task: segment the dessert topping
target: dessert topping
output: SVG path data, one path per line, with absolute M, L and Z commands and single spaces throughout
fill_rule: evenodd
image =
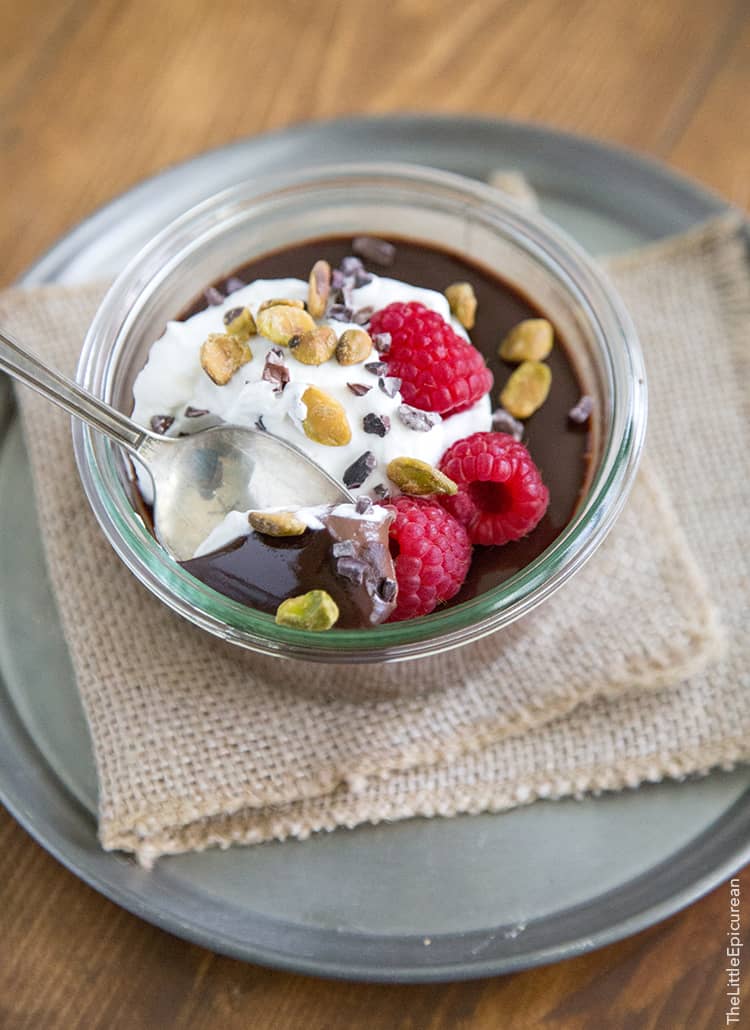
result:
M 308 386 L 301 399 L 307 410 L 303 425 L 304 433 L 313 441 L 328 446 L 344 446 L 351 441 L 351 428 L 344 408 L 338 401 L 315 386 Z
M 401 388 L 402 382 L 400 378 L 392 376 L 381 376 L 378 380 L 378 386 L 384 394 L 390 398 L 394 398 Z
M 370 355 L 372 348 L 372 341 L 369 334 L 363 329 L 348 329 L 341 336 L 336 347 L 336 358 L 340 365 L 351 365 L 363 362 Z
M 210 334 L 201 346 L 200 357 L 201 366 L 204 370 L 215 383 L 220 386 L 228 383 L 237 370 L 252 359 L 252 353 L 247 342 L 239 339 L 235 336 L 227 334 Z
M 269 382 L 273 385 L 273 389 L 275 393 L 282 393 L 285 387 L 290 380 L 290 372 L 286 364 L 283 351 L 279 347 L 274 347 L 267 353 L 264 368 L 262 374 L 262 380 Z
M 386 436 L 391 427 L 391 419 L 386 415 L 381 415 L 373 412 L 365 415 L 363 419 L 363 428 L 365 433 L 376 435 L 382 438 Z
M 387 267 L 393 264 L 396 254 L 396 249 L 394 245 L 382 239 L 366 236 L 360 236 L 353 239 L 352 248 L 355 254 L 369 262 L 383 267 Z
M 569 411 L 568 416 L 571 421 L 581 425 L 585 424 L 589 419 L 594 407 L 594 402 L 592 397 L 588 395 L 583 395 L 574 407 Z
M 353 489 L 360 488 L 377 465 L 377 460 L 372 451 L 365 451 L 346 469 L 343 475 L 343 479 L 344 485 L 348 488 Z
M 387 467 L 387 475 L 404 494 L 415 495 L 445 494 L 452 495 L 456 493 L 458 489 L 456 483 L 441 471 L 419 459 L 407 456 L 401 456 L 390 461 Z
M 310 314 L 316 319 L 324 316 L 330 293 L 331 285 L 331 269 L 329 263 L 324 260 L 317 260 L 313 266 L 309 276 L 307 308 Z
M 261 306 L 256 317 L 256 323 L 259 333 L 274 343 L 287 347 L 292 339 L 317 328 L 311 315 L 300 307 L 294 306 L 290 303 L 285 302 L 266 307 Z
M 524 428 L 523 424 L 512 416 L 509 412 L 502 408 L 498 408 L 492 414 L 492 425 L 494 430 L 505 433 L 512 436 L 517 442 L 523 438 Z
M 291 511 L 249 511 L 248 516 L 249 524 L 255 531 L 268 536 L 279 537 L 299 536 L 307 530 L 307 524 Z
M 522 537 L 535 528 L 547 509 L 550 495 L 526 447 L 507 434 L 495 432 L 478 432 L 452 445 L 440 461 L 440 468 L 459 485 L 455 496 L 440 501 L 465 527 L 473 544 L 498 546 Z
M 500 403 L 514 418 L 527 419 L 542 406 L 548 395 L 551 383 L 551 371 L 549 366 L 539 361 L 523 361 L 510 376 L 499 397 Z
M 209 409 L 201 409 L 188 405 L 185 409 L 184 414 L 186 418 L 199 418 L 209 414 Z
M 475 324 L 477 304 L 477 299 L 472 285 L 467 282 L 458 282 L 446 287 L 445 295 L 450 305 L 450 309 L 462 326 L 468 330 L 472 329 Z
M 415 408 L 407 404 L 401 404 L 398 409 L 398 414 L 401 421 L 408 428 L 420 432 L 427 432 L 442 421 L 441 416 L 435 412 L 426 412 Z
M 155 415 L 150 420 L 150 427 L 153 432 L 162 435 L 166 433 L 175 421 L 173 416 L 167 415 Z
M 341 303 L 337 303 L 328 308 L 327 317 L 336 321 L 346 322 L 348 323 L 352 321 L 353 313 L 351 307 Z
M 356 513 L 362 515 L 369 511 L 374 506 L 372 501 L 368 496 L 364 495 L 358 498 L 355 503 L 355 509 Z
M 516 363 L 524 361 L 542 361 L 549 355 L 553 346 L 554 332 L 551 323 L 543 318 L 523 320 L 513 327 L 500 344 L 499 355 L 502 360 Z
M 372 341 L 376 351 L 380 354 L 387 354 L 390 349 L 392 341 L 391 334 L 387 332 L 383 332 L 381 333 L 377 333 L 372 336 Z
M 383 361 L 375 361 L 366 364 L 364 366 L 367 371 L 377 376 L 383 376 L 387 374 L 388 370 L 388 364 Z
M 277 298 L 270 298 L 262 302 L 258 307 L 257 312 L 258 314 L 272 307 L 278 306 L 291 307 L 296 308 L 301 310 L 305 310 L 305 303 L 299 299 L 275 297 Z
M 355 324 L 364 326 L 368 324 L 374 312 L 374 307 L 369 306 L 358 309 L 352 314 L 352 320 Z
M 339 608 L 329 594 L 323 590 L 312 590 L 302 595 L 286 599 L 278 607 L 275 618 L 276 624 L 310 631 L 325 631 L 333 627 L 339 618 Z
M 255 322 L 251 313 L 247 307 L 236 307 L 224 313 L 223 320 L 227 333 L 236 337 L 242 341 L 246 341 L 257 332 Z
M 356 383 L 347 383 L 347 386 L 350 390 L 355 396 L 363 396 L 373 388 L 364 384 Z
M 337 344 L 337 338 L 334 330 L 326 326 L 321 326 L 297 336 L 292 337 L 289 343 L 290 351 L 297 360 L 304 364 L 317 366 L 326 362 L 336 350 Z
M 393 340 L 387 357 L 390 374 L 402 379 L 401 393 L 405 402 L 421 410 L 434 411 L 447 416 L 470 408 L 491 389 L 493 379 L 480 352 L 469 342 L 457 334 L 441 315 L 418 302 L 393 302 L 374 314 L 370 324 L 372 333 L 389 332 Z

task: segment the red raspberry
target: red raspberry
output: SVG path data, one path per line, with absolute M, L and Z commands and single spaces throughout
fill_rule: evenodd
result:
M 453 444 L 440 460 L 440 470 L 458 484 L 459 492 L 453 496 L 441 496 L 441 502 L 467 529 L 472 543 L 483 545 L 501 545 L 524 536 L 534 529 L 545 513 L 549 500 L 549 492 L 526 447 L 507 434 L 494 432 L 478 432 Z
M 402 380 L 401 392 L 405 402 L 421 410 L 438 412 L 445 417 L 470 407 L 492 388 L 493 378 L 478 350 L 456 333 L 440 315 L 417 302 L 391 304 L 374 314 L 370 323 L 370 334 L 391 333 L 391 346 L 384 358 L 389 367 L 389 374 Z
M 467 532 L 459 522 L 435 501 L 403 495 L 389 502 L 387 506 L 395 511 L 395 518 L 389 530 L 391 550 L 394 558 L 398 588 L 396 609 L 390 617 L 391 622 L 428 614 L 455 595 L 462 585 L 470 567 L 472 550 Z

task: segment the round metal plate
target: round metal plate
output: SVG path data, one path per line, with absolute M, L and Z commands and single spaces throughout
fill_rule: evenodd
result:
M 6 384 L 0 381 L 0 559 L 3 571 L 0 635 L 0 797 L 31 834 L 77 875 L 130 911 L 185 938 L 243 959 L 321 975 L 394 982 L 478 977 L 560 959 L 616 940 L 669 915 L 727 877 L 750 858 L 750 772 L 717 773 L 693 782 L 642 786 L 638 791 L 580 801 L 542 802 L 504 814 L 404 822 L 319 835 L 305 842 L 293 841 L 167 858 L 148 873 L 122 855 L 104 853 L 96 841 L 96 781 L 89 740 L 41 554 L 27 461 Z M 393 117 L 307 125 L 210 152 L 141 184 L 79 225 L 32 268 L 23 281 L 76 283 L 114 273 L 143 242 L 184 208 L 242 177 L 287 166 L 372 158 L 423 163 L 483 178 L 498 167 L 523 172 L 539 193 L 544 211 L 595 253 L 613 252 L 680 231 L 726 208 L 723 201 L 666 169 L 622 150 L 534 126 L 467 118 Z

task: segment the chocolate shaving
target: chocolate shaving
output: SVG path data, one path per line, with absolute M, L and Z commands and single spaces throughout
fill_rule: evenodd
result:
M 427 432 L 440 423 L 442 419 L 438 413 L 425 411 L 415 408 L 407 404 L 401 404 L 398 409 L 398 415 L 403 424 L 408 428 L 418 432 Z
M 274 347 L 267 354 L 264 367 L 262 374 L 262 380 L 272 383 L 274 392 L 281 393 L 290 380 L 290 373 L 285 361 L 283 353 L 280 349 Z
M 594 402 L 592 397 L 588 395 L 583 395 L 572 409 L 568 412 L 568 418 L 575 423 L 582 425 L 589 419 L 594 407 Z
M 352 316 L 352 320 L 355 324 L 363 326 L 368 324 L 374 313 L 374 309 L 371 305 L 367 307 L 361 308 L 354 312 Z
M 402 382 L 401 378 L 388 376 L 385 377 L 381 376 L 378 381 L 379 388 L 390 398 L 395 397 L 401 386 Z
M 373 505 L 372 500 L 367 496 L 365 495 L 358 498 L 355 504 L 355 509 L 358 514 L 364 514 L 370 510 Z
M 386 354 L 391 349 L 392 339 L 391 333 L 387 332 L 372 335 L 372 339 L 373 345 L 379 354 Z
M 199 409 L 191 406 L 187 406 L 184 413 L 186 418 L 197 418 L 202 417 L 209 414 L 209 409 Z
M 363 428 L 365 433 L 376 435 L 382 438 L 390 431 L 391 425 L 390 417 L 373 413 L 369 413 L 363 417 Z
M 508 412 L 503 408 L 498 408 L 492 414 L 492 424 L 493 430 L 511 435 L 515 440 L 520 442 L 523 436 L 524 430 L 523 424 L 517 420 Z
M 396 249 L 393 244 L 378 238 L 366 236 L 361 236 L 353 239 L 352 248 L 355 254 L 369 262 L 386 267 L 393 264 L 396 254 Z
M 225 299 L 224 294 L 219 291 L 216 287 L 210 286 L 204 290 L 204 296 L 209 306 L 214 306 L 222 304 Z
M 226 281 L 224 285 L 227 294 L 231 294 L 244 287 L 247 284 L 241 279 L 236 276 L 230 276 Z
M 150 420 L 150 426 L 153 432 L 160 435 L 165 434 L 173 424 L 175 420 L 173 416 L 165 415 L 155 415 Z
M 377 465 L 377 460 L 372 451 L 366 451 L 355 460 L 345 471 L 343 475 L 343 481 L 346 487 L 350 488 L 357 488 L 361 486 Z
M 367 371 L 377 376 L 383 376 L 387 373 L 388 369 L 387 363 L 380 361 L 366 363 L 364 367 Z
M 356 396 L 363 396 L 370 391 L 373 387 L 362 384 L 356 383 L 347 383 L 347 386 L 352 392 Z

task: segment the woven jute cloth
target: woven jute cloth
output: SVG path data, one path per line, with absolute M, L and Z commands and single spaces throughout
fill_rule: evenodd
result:
M 728 215 L 689 234 L 609 263 L 609 270 L 637 323 L 646 354 L 652 400 L 647 456 L 631 497 L 613 532 L 583 570 L 539 609 L 509 629 L 436 660 L 355 669 L 260 658 L 218 642 L 180 619 L 152 597 L 114 556 L 88 510 L 73 462 L 68 418 L 24 389 L 19 394 L 48 566 L 92 738 L 99 778 L 100 837 L 104 848 L 132 851 L 145 866 L 161 855 L 214 845 L 247 844 L 375 821 L 504 809 L 534 800 L 624 787 L 699 772 L 750 758 L 750 654 L 745 623 L 749 564 L 747 521 L 750 499 L 747 423 L 750 281 L 740 218 Z M 53 365 L 70 374 L 102 287 L 10 291 L 0 298 L 1 321 Z

